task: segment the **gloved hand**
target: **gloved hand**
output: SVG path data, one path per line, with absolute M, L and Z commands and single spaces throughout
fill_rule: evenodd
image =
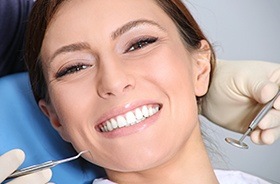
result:
M 247 130 L 248 126 L 263 106 L 266 103 L 274 97 L 279 90 L 280 78 L 280 64 L 257 61 L 223 61 L 221 60 L 217 62 L 217 66 L 214 72 L 212 83 L 211 83 L 208 94 L 202 99 L 202 115 L 206 116 L 211 121 L 225 128 L 238 132 L 243 133 Z M 274 108 L 268 112 L 268 113 L 261 121 L 257 128 L 250 135 L 252 141 L 257 144 L 271 144 L 277 140 L 280 136 L 280 97 L 274 102 Z
M 23 151 L 18 149 L 14 149 L 0 156 L 0 183 L 1 183 L 13 172 L 22 164 L 25 158 L 25 156 Z M 44 184 L 48 182 L 51 179 L 52 173 L 50 169 L 46 169 L 38 172 L 27 175 L 20 177 L 14 179 L 7 183 L 12 184 L 28 184 L 33 183 L 40 184 Z

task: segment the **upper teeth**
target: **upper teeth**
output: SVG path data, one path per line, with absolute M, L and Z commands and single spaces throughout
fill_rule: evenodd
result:
M 134 111 L 130 111 L 128 112 L 124 115 L 120 115 L 107 121 L 100 125 L 99 126 L 99 130 L 100 128 L 101 132 L 109 132 L 114 130 L 118 128 L 121 128 L 126 126 L 130 126 L 140 122 L 149 117 L 153 115 L 157 112 L 159 111 L 159 105 L 153 106 L 147 106 L 145 105 L 140 108 L 136 108 Z

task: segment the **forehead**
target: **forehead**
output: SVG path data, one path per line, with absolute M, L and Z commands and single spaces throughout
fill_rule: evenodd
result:
M 57 31 L 58 28 L 61 32 L 66 31 L 68 32 L 77 30 L 79 31 L 90 26 L 96 31 L 101 31 L 106 33 L 106 30 L 111 30 L 125 23 L 135 19 L 153 19 L 159 21 L 164 19 L 168 17 L 158 4 L 153 0 L 91 0 L 72 0 L 62 3 L 48 26 L 47 32 Z
M 102 43 L 110 34 L 121 26 L 128 22 L 140 19 L 147 19 L 156 22 L 162 26 L 168 28 L 172 27 L 173 22 L 168 16 L 154 0 L 71 0 L 67 0 L 63 3 L 62 3 L 47 28 L 42 47 L 41 53 L 43 57 L 47 57 L 56 49 L 64 45 L 82 41 L 97 43 Z

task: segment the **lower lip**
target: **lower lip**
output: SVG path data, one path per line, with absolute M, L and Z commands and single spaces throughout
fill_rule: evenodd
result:
M 161 108 L 158 112 L 142 121 L 136 124 L 125 127 L 124 127 L 117 129 L 114 130 L 110 132 L 101 132 L 101 134 L 107 138 L 114 138 L 131 135 L 132 134 L 142 131 L 146 129 L 150 126 L 154 124 L 158 119 L 161 111 Z

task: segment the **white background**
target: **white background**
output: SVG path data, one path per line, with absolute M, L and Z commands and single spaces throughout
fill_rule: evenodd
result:
M 191 11 L 209 39 L 214 45 L 218 58 L 232 60 L 244 59 L 253 60 L 262 60 L 280 63 L 280 0 L 236 0 L 232 1 L 228 0 L 190 0 L 185 3 Z M 261 146 L 253 145 L 248 137 L 244 140 L 251 147 L 247 150 L 242 150 L 225 143 L 224 138 L 230 136 L 239 139 L 241 135 L 223 129 L 213 124 L 202 118 L 203 124 L 207 127 L 203 130 L 210 136 L 209 140 L 217 146 L 212 145 L 211 156 L 213 159 L 213 163 L 216 168 L 222 168 L 240 170 L 253 174 L 271 181 L 273 183 L 280 183 L 280 140 L 273 145 L 269 146 Z

